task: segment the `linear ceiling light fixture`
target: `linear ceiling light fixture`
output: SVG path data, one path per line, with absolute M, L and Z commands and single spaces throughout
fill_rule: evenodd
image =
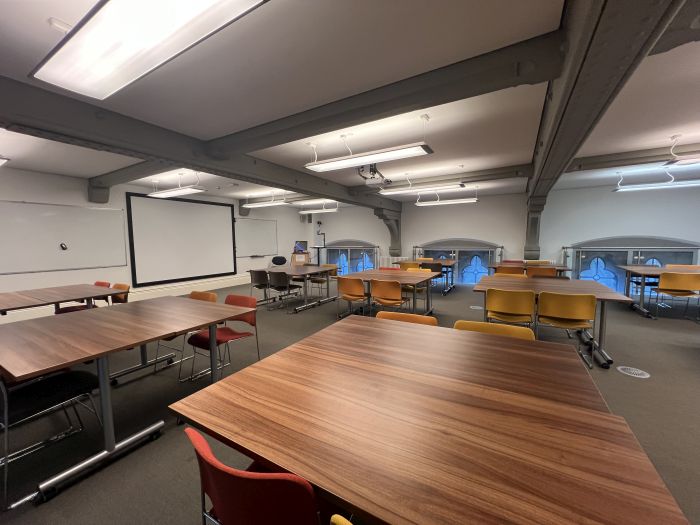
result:
M 305 168 L 317 172 L 322 172 L 362 166 L 384 162 L 432 154 L 433 150 L 424 142 L 419 142 L 410 144 L 361 153 L 351 154 L 346 156 L 308 163 Z
M 339 211 L 339 204 L 336 200 L 336 208 L 326 208 L 326 203 L 323 203 L 322 208 L 316 209 L 300 210 L 298 213 L 302 215 L 305 215 L 321 213 L 333 213 Z
M 619 172 L 620 178 L 618 182 L 617 187 L 613 189 L 613 192 L 625 192 L 651 190 L 678 188 L 700 187 L 700 180 L 696 179 L 686 180 L 676 180 L 670 172 L 666 171 L 666 174 L 670 177 L 670 181 L 662 182 L 646 183 L 622 185 L 624 176 Z
M 670 148 L 670 152 L 673 158 L 664 164 L 664 166 L 678 166 L 687 165 L 700 164 L 700 155 L 695 154 L 685 155 L 680 155 L 676 154 L 674 150 L 676 147 L 682 135 L 679 134 L 671 136 L 672 144 Z
M 40 80 L 89 97 L 103 100 L 162 65 L 263 4 L 265 0 L 101 0 L 58 44 L 30 75 Z
M 149 197 L 162 198 L 167 198 L 180 196 L 205 192 L 206 188 L 200 185 L 199 173 L 195 172 L 197 179 L 197 183 L 183 186 L 181 183 L 183 174 L 179 173 L 179 179 L 178 186 L 170 189 L 158 190 L 157 187 L 158 181 L 154 181 L 154 191 L 148 194 Z
M 260 208 L 267 207 L 288 205 L 289 203 L 284 198 L 284 196 L 282 200 L 275 200 L 275 196 L 273 192 L 272 196 L 272 200 L 259 202 L 250 203 L 246 201 L 246 203 L 241 205 L 244 208 Z
M 426 192 L 454 191 L 467 189 L 463 183 L 459 183 L 429 186 L 414 186 L 409 182 L 409 186 L 396 188 L 383 189 L 378 192 L 382 195 L 391 195 L 414 194 Z
M 433 201 L 421 201 L 421 194 L 418 194 L 417 200 L 415 204 L 417 206 L 435 206 L 444 205 L 461 204 L 478 203 L 478 185 L 473 189 L 475 189 L 475 196 L 470 198 L 449 199 L 443 200 L 440 199 L 440 194 L 437 192 L 433 192 L 437 195 L 437 200 Z

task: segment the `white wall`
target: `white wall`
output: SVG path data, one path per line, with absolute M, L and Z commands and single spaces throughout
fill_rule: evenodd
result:
M 609 186 L 596 188 L 550 191 L 541 219 L 540 237 L 541 257 L 561 260 L 561 247 L 594 239 L 622 236 L 652 236 L 700 242 L 700 189 L 694 188 L 631 192 L 613 192 Z
M 526 215 L 526 195 L 498 195 L 480 197 L 478 203 L 425 207 L 418 207 L 408 202 L 404 203 L 402 217 L 402 256 L 411 256 L 413 246 L 443 239 L 455 238 L 480 240 L 504 246 L 504 258 L 522 258 L 524 251 Z
M 364 207 L 354 206 L 350 207 L 341 207 L 337 213 L 317 214 L 313 216 L 313 225 L 315 233 L 318 221 L 322 221 L 321 231 L 326 233 L 326 243 L 329 244 L 336 241 L 347 240 L 354 240 L 363 241 L 379 247 L 379 256 L 388 255 L 390 243 L 390 233 L 384 222 L 374 215 L 373 209 Z
M 126 209 L 126 191 L 146 193 L 148 189 L 138 186 L 120 185 L 112 188 L 109 203 L 102 205 L 89 202 L 87 198 L 87 179 L 31 172 L 4 167 L 0 171 L 0 199 L 34 202 Z M 131 273 L 128 261 L 127 266 L 97 269 L 44 272 L 28 274 L 0 275 L 0 292 L 81 283 L 90 283 L 100 279 L 112 282 L 131 283 Z M 266 267 L 270 258 L 260 259 L 239 258 L 237 262 L 238 275 L 135 289 L 130 298 L 135 300 L 163 295 L 185 294 L 194 289 L 215 289 L 249 282 L 248 269 Z M 311 240 L 311 225 L 301 224 L 297 210 L 276 208 L 251 210 L 250 217 L 278 219 L 278 246 L 282 255 L 289 256 L 295 240 Z M 52 307 L 47 307 L 11 312 L 0 320 L 4 322 L 50 314 L 54 311 Z M 203 196 L 202 200 L 235 203 L 232 199 Z

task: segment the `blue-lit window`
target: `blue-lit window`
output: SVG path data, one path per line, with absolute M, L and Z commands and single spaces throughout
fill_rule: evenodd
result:
M 488 268 L 483 265 L 481 257 L 475 254 L 469 261 L 468 265 L 461 269 L 459 282 L 466 284 L 477 284 L 483 276 L 488 275 Z
M 582 270 L 580 273 L 580 279 L 585 280 L 592 280 L 600 283 L 614 290 L 618 290 L 618 278 L 616 273 L 606 268 L 606 263 L 601 257 L 595 257 L 590 261 L 588 269 Z

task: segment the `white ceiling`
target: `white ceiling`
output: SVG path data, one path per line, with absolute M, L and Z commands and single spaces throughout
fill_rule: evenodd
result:
M 429 3 L 424 0 L 283 0 L 273 0 L 101 103 L 90 101 L 109 109 L 202 139 L 213 138 L 292 114 L 493 50 L 557 29 L 560 22 L 563 0 L 492 0 L 444 0 Z M 3 0 L 3 15 L 0 19 L 0 48 L 13 50 L 0 56 L 0 75 L 34 83 L 27 75 L 64 36 L 49 26 L 47 19 L 53 16 L 75 25 L 93 4 L 95 0 Z
M 142 161 L 135 158 L 52 141 L 27 135 L 11 132 L 0 128 L 0 156 L 11 159 L 4 165 L 11 168 L 77 177 L 88 178 L 115 170 Z
M 407 174 L 411 180 L 523 164 L 531 162 L 546 90 L 546 83 L 532 86 L 520 86 L 427 109 L 400 115 L 304 139 L 254 152 L 254 156 L 295 169 L 304 170 L 303 166 L 313 160 L 312 150 L 306 143 L 313 142 L 316 146 L 319 160 L 347 155 L 347 151 L 340 136 L 346 134 L 349 147 L 356 153 L 425 140 L 435 152 L 430 155 L 385 163 L 378 166 L 383 175 L 395 181 L 405 181 Z M 349 186 L 359 185 L 363 182 L 354 168 L 313 174 Z M 427 113 L 430 119 L 426 126 L 420 117 Z
M 679 144 L 700 143 L 700 42 L 684 45 L 667 52 L 645 58 L 595 128 L 576 156 L 582 157 L 671 146 L 670 136 L 679 133 L 683 134 Z

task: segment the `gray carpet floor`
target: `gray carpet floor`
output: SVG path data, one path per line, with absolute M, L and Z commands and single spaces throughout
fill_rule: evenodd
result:
M 177 382 L 177 368 L 170 368 L 153 375 L 137 375 L 113 390 L 113 399 L 117 437 L 125 436 L 159 419 L 164 419 L 166 424 L 162 437 L 144 445 L 60 492 L 56 497 L 38 506 L 28 505 L 0 515 L 2 524 L 78 524 L 167 523 L 171 525 L 199 523 L 199 478 L 193 452 L 175 417 L 167 408 L 169 404 L 207 386 L 207 377 L 185 385 Z M 650 373 L 651 377 L 645 380 L 624 376 L 613 368 L 606 370 L 595 368 L 591 373 L 612 412 L 625 417 L 690 521 L 700 525 L 700 388 L 700 325 L 674 314 L 658 320 L 645 319 L 626 307 L 613 305 L 609 308 L 607 348 L 618 365 L 634 366 Z M 100 429 L 90 413 L 83 411 L 85 431 L 11 465 L 11 494 L 16 499 L 34 489 L 37 482 L 97 451 L 100 446 Z M 260 338 L 263 358 L 335 322 L 336 303 L 330 303 L 295 315 L 279 310 L 259 309 Z M 483 296 L 461 286 L 446 297 L 436 296 L 434 306 L 441 326 L 450 326 L 458 319 L 481 320 Z M 45 431 L 58 429 L 65 421 L 57 414 L 12 433 L 13 444 L 18 444 Z M 251 339 L 234 344 L 233 362 L 224 374 L 232 374 L 256 361 L 255 342 Z M 247 458 L 218 443 L 213 443 L 215 453 L 232 466 L 243 468 L 250 462 Z M 111 359 L 112 371 L 138 362 L 137 351 L 125 351 Z M 568 342 L 566 335 L 558 330 L 542 329 L 540 337 L 551 341 Z M 248 294 L 248 286 L 218 291 L 220 300 L 228 293 Z M 196 367 L 206 367 L 207 359 L 200 358 Z

